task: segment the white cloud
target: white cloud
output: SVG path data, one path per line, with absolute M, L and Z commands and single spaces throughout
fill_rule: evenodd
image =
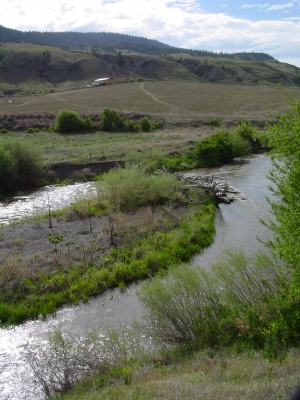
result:
M 19 0 L 0 0 L 0 24 L 10 28 L 25 30 L 54 31 L 100 31 L 126 33 L 155 39 L 174 46 L 189 48 L 228 52 L 241 51 L 261 51 L 272 55 L 280 60 L 280 57 L 300 57 L 299 51 L 300 45 L 300 28 L 299 19 L 290 19 L 271 21 L 259 21 L 253 22 L 246 18 L 236 18 L 223 13 L 205 13 L 199 6 L 198 0 L 182 0 L 178 1 L 164 0 L 116 0 L 112 1 L 102 0 L 42 0 L 26 0 L 26 2 Z M 265 8 L 269 7 L 269 3 L 256 4 L 257 7 Z M 293 4 L 289 2 L 285 6 Z
M 268 8 L 267 11 L 277 11 L 286 9 L 291 8 L 295 6 L 295 3 L 293 2 L 288 2 L 290 3 L 280 4 L 274 5 Z
M 271 5 L 268 3 L 264 3 L 266 4 L 246 4 L 242 5 L 242 8 L 267 8 Z

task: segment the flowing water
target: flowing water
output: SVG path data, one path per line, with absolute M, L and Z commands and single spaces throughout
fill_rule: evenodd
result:
M 5 225 L 12 222 L 34 217 L 41 214 L 48 213 L 49 207 L 53 210 L 59 209 L 67 207 L 83 198 L 91 196 L 96 192 L 94 183 L 78 183 L 73 185 L 59 186 L 47 186 L 37 190 L 31 190 L 19 192 L 17 195 L 5 195 L 0 197 L 0 225 Z
M 87 330 L 100 327 L 105 324 L 130 325 L 136 319 L 140 319 L 143 311 L 136 294 L 136 285 L 132 285 L 126 292 L 121 293 L 117 290 L 105 294 L 78 306 L 64 307 L 55 315 L 44 320 L 30 321 L 19 326 L 0 329 L 0 400 L 42 399 L 43 395 L 32 383 L 32 378 L 28 369 L 21 356 L 22 347 L 26 343 L 37 338 L 43 340 L 49 331 L 58 326 L 65 332 L 69 332 L 74 336 L 83 336 Z M 214 243 L 200 255 L 195 256 L 191 263 L 195 265 L 200 264 L 208 268 L 218 257 L 222 257 L 222 248 L 242 248 L 248 253 L 254 252 L 263 247 L 256 238 L 266 239 L 269 233 L 266 227 L 259 222 L 260 218 L 267 220 L 269 216 L 268 205 L 265 197 L 270 195 L 266 175 L 272 166 L 268 157 L 264 155 L 259 155 L 254 157 L 228 165 L 206 171 L 236 187 L 242 192 L 237 201 L 229 205 L 221 204 L 216 212 L 216 235 Z M 94 190 L 92 184 L 80 187 L 76 185 L 66 190 L 72 190 L 66 195 L 63 189 L 63 200 L 61 204 L 58 200 L 59 196 L 56 188 L 46 189 L 36 192 L 22 195 L 0 204 L 0 220 L 6 222 L 10 218 L 15 219 L 24 218 L 31 211 L 34 216 L 38 211 L 34 205 L 35 199 L 39 199 L 38 203 L 45 207 L 43 212 L 47 211 L 50 193 L 55 193 L 56 204 L 57 208 L 70 205 L 70 203 Z M 27 211 L 22 216 L 20 211 L 22 204 Z M 4 212 L 9 209 L 10 217 Z M 77 187 L 80 191 L 75 194 Z

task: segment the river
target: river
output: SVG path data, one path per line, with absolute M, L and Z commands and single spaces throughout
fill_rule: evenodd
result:
M 65 307 L 45 320 L 30 321 L 16 327 L 4 328 L 0 330 L 0 400 L 43 399 L 43 394 L 38 388 L 32 385 L 32 376 L 21 356 L 22 346 L 31 340 L 38 339 L 43 340 L 49 331 L 58 326 L 65 332 L 70 332 L 74 336 L 82 336 L 86 330 L 97 328 L 106 324 L 125 325 L 131 325 L 134 319 L 140 319 L 143 311 L 136 294 L 136 285 L 132 285 L 123 294 L 117 290 L 105 294 L 78 306 Z M 199 264 L 207 268 L 218 258 L 222 256 L 222 248 L 242 248 L 248 253 L 254 252 L 263 246 L 256 238 L 266 239 L 269 233 L 266 227 L 259 222 L 260 218 L 265 219 L 269 218 L 269 207 L 265 197 L 270 195 L 268 188 L 269 180 L 265 177 L 271 166 L 271 160 L 265 155 L 259 155 L 221 167 L 207 170 L 206 173 L 212 174 L 242 191 L 237 201 L 229 205 L 221 204 L 216 213 L 216 234 L 214 243 L 200 255 L 196 255 L 192 261 L 193 266 Z M 13 219 L 22 218 L 18 204 L 25 203 L 27 210 L 33 210 L 34 216 L 38 210 L 32 206 L 26 194 L 22 193 L 21 198 L 11 198 L 4 203 L 0 204 L 0 221 L 7 222 L 7 215 L 4 208 L 9 205 L 11 213 L 16 203 L 17 213 L 12 215 Z M 71 202 L 84 195 L 86 186 L 88 196 L 94 190 L 92 185 L 78 187 L 79 193 L 75 194 L 76 184 L 62 203 L 56 202 L 57 208 L 68 206 Z M 47 211 L 49 193 L 55 193 L 54 198 L 59 199 L 55 188 L 50 188 L 28 194 L 34 198 L 38 198 Z

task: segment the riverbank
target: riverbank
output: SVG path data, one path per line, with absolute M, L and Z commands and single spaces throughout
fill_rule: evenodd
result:
M 214 231 L 214 213 L 215 207 L 210 197 L 206 197 L 203 192 L 198 191 L 198 205 L 181 205 L 172 210 L 165 206 L 155 208 L 147 206 L 128 212 L 106 212 L 95 216 L 91 215 L 87 204 L 72 208 L 61 213 L 52 212 L 50 216 L 8 226 L 1 229 L 0 255 L 3 261 L 1 266 L 0 315 L 1 324 L 19 323 L 29 318 L 33 318 L 55 312 L 57 308 L 66 303 L 77 303 L 81 300 L 87 301 L 90 296 L 98 295 L 111 288 L 117 287 L 124 288 L 130 283 L 147 277 L 181 262 L 189 261 L 194 254 L 200 252 L 213 241 Z
M 150 363 L 136 369 L 132 364 L 118 368 L 120 380 L 113 374 L 108 375 L 109 382 L 114 383 L 112 387 L 98 390 L 94 385 L 97 381 L 97 377 L 91 379 L 92 387 L 90 393 L 87 386 L 83 386 L 83 392 L 73 395 L 79 398 L 91 396 L 98 398 L 108 396 L 111 389 L 111 398 L 118 398 L 118 393 L 125 398 L 127 389 L 129 398 L 139 398 L 139 390 L 144 390 L 155 397 L 171 382 L 177 387 L 178 391 L 168 390 L 170 398 L 180 390 L 180 386 L 187 382 L 185 390 L 192 386 L 193 378 L 200 384 L 194 388 L 201 393 L 210 386 L 213 394 L 218 393 L 218 384 L 225 385 L 227 393 L 231 390 L 232 398 L 239 400 L 242 390 L 250 391 L 261 387 L 262 397 L 267 393 L 269 379 L 271 379 L 271 387 L 276 388 L 277 374 L 268 375 L 269 367 L 274 371 L 282 373 L 286 371 L 287 380 L 292 372 L 290 364 L 265 361 L 258 352 L 243 354 L 239 348 L 227 356 L 218 348 L 214 357 L 212 349 L 208 350 L 207 364 L 204 362 L 205 381 L 200 369 L 198 374 L 193 365 L 193 359 L 187 360 L 183 370 L 178 359 L 167 365 L 161 357 L 150 358 Z M 87 304 L 80 303 L 78 307 L 63 307 L 56 314 L 44 320 L 29 321 L 21 325 L 2 329 L 1 344 L 1 353 L 5 355 L 2 365 L 9 363 L 9 378 L 3 376 L 0 388 L 12 399 L 23 399 L 26 393 L 31 393 L 31 397 L 42 399 L 43 395 L 38 397 L 39 387 L 32 387 L 31 373 L 27 363 L 19 365 L 16 359 L 26 343 L 30 343 L 31 352 L 36 350 L 31 346 L 33 338 L 44 349 L 45 339 L 59 326 L 65 334 L 70 333 L 73 338 L 87 338 L 87 331 L 99 328 L 99 338 L 106 334 L 105 326 L 119 330 L 138 319 L 144 311 L 136 297 L 136 284 L 121 292 L 117 289 L 91 300 Z M 214 243 L 207 248 L 204 253 L 193 258 L 193 264 L 202 265 L 208 269 L 215 260 L 222 256 L 222 249 L 234 246 L 243 248 L 251 254 L 257 250 L 257 236 L 265 240 L 269 231 L 257 221 L 260 218 L 265 220 L 268 215 L 268 206 L 265 198 L 270 196 L 267 187 L 268 181 L 265 177 L 270 168 L 270 159 L 263 154 L 243 160 L 236 160 L 233 164 L 206 171 L 211 177 L 213 171 L 215 177 L 240 189 L 244 196 L 230 205 L 222 204 L 217 208 L 215 222 L 217 232 L 214 238 Z M 129 368 L 133 373 L 131 386 L 124 385 L 124 374 Z M 57 367 L 53 371 L 63 371 L 58 359 L 51 358 Z M 195 355 L 197 361 L 204 360 L 206 354 L 202 351 Z M 19 381 L 16 378 L 24 368 L 29 373 Z M 235 371 L 241 371 L 240 380 L 227 380 L 235 375 Z M 253 363 L 253 375 L 250 370 L 254 360 L 260 365 L 265 365 L 265 369 L 256 369 L 257 364 Z M 226 363 L 223 383 L 221 383 L 219 373 Z M 97 356 L 101 357 L 102 352 L 92 350 L 92 361 Z M 277 383 L 282 387 L 284 375 L 279 375 Z M 297 354 L 293 351 L 287 357 L 294 357 L 297 365 Z M 259 397 L 259 390 L 253 394 L 253 399 Z M 124 362 L 124 348 L 121 347 L 121 356 Z M 241 368 L 236 359 L 243 359 Z M 291 394 L 293 383 L 289 381 L 289 388 Z M 43 361 L 41 367 L 45 364 L 38 350 L 37 355 Z M 121 346 L 125 342 L 118 339 Z M 211 369 L 211 381 L 208 374 Z M 188 398 L 190 392 L 184 392 Z M 188 365 L 189 361 L 191 365 L 190 372 Z M 231 370 L 234 375 L 229 375 Z M 52 223 L 56 223 L 55 217 Z
M 257 400 L 267 400 L 289 399 L 299 385 L 300 359 L 299 349 L 291 349 L 285 360 L 278 362 L 271 362 L 263 358 L 259 352 L 249 351 L 245 352 L 233 348 L 229 349 L 209 349 L 194 353 L 190 356 L 175 360 L 159 358 L 137 369 L 131 364 L 123 366 L 124 373 L 117 379 L 113 380 L 97 390 L 98 376 L 94 377 L 93 382 L 79 384 L 73 392 L 61 397 L 64 400 L 96 400 L 100 399 L 111 400 L 148 400 L 161 399 L 168 400 L 187 399 L 220 400 L 227 399 L 238 400 L 242 399 Z M 126 370 L 128 375 L 126 381 Z

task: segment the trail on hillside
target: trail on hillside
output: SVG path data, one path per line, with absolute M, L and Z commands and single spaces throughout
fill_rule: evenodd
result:
M 170 108 L 170 111 L 166 114 L 171 115 L 178 115 L 178 112 L 181 113 L 184 111 L 189 114 L 191 115 L 192 113 L 188 110 L 184 110 L 170 103 L 167 103 L 162 101 L 152 93 L 146 90 L 144 86 L 144 82 L 142 82 L 140 86 L 140 88 L 146 95 L 150 97 L 156 102 L 164 105 L 165 106 Z

